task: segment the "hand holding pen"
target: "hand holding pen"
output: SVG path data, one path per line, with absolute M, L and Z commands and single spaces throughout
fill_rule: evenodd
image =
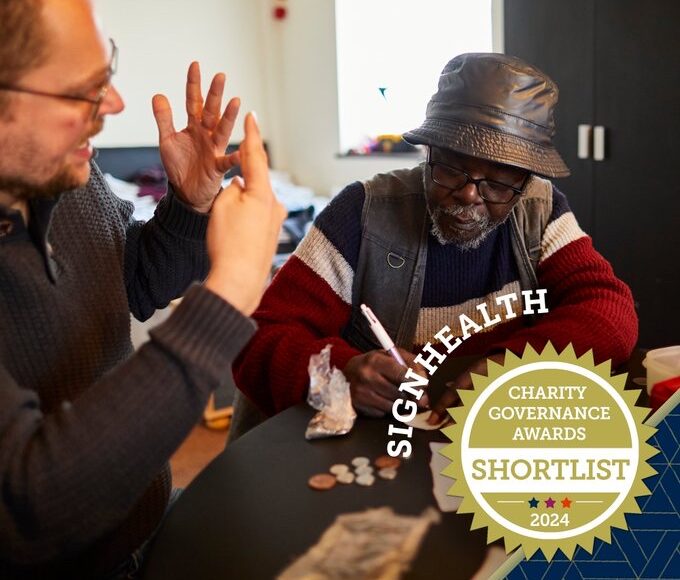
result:
M 415 361 L 415 355 L 396 346 L 370 309 L 366 307 L 361 310 L 369 320 L 370 325 L 384 350 L 374 350 L 357 355 L 348 361 L 343 371 L 350 384 L 353 405 L 358 411 L 368 416 L 380 417 L 391 412 L 393 403 L 396 399 L 403 398 L 404 394 L 397 388 L 403 382 L 408 366 L 420 374 L 426 373 Z M 428 398 L 425 394 L 418 403 L 420 407 L 427 408 Z M 366 311 L 370 312 L 372 319 L 367 316 Z
M 369 307 L 362 303 L 360 307 L 363 314 L 366 318 L 372 331 L 383 348 L 403 367 L 407 367 L 406 363 L 397 349 L 394 343 L 385 329 Z

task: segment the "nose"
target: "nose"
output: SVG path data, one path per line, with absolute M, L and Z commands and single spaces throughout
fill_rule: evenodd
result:
M 114 85 L 111 85 L 108 90 L 101 104 L 98 112 L 99 116 L 106 115 L 114 115 L 119 113 L 124 110 L 125 104 L 120 94 L 117 90 Z
M 478 186 L 472 182 L 468 182 L 465 186 L 457 190 L 449 192 L 457 201 L 461 205 L 477 205 L 484 204 L 484 200 L 480 197 Z

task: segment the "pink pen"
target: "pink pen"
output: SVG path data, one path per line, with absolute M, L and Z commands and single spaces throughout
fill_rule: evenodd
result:
M 361 304 L 361 311 L 367 319 L 370 327 L 380 344 L 399 364 L 405 367 L 407 366 L 392 340 L 385 329 L 370 308 L 364 304 Z

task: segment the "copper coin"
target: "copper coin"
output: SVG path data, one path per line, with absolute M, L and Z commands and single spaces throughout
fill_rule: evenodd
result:
M 336 477 L 332 475 L 325 473 L 321 473 L 313 476 L 308 479 L 308 484 L 312 489 L 321 491 L 324 490 L 328 490 L 332 488 L 336 485 Z
M 401 460 L 395 457 L 391 457 L 387 455 L 384 455 L 377 458 L 374 462 L 375 466 L 380 469 L 388 468 L 397 469 L 401 464 Z

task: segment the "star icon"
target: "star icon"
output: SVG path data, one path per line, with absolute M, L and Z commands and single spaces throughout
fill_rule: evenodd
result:
M 531 508 L 537 508 L 539 503 L 539 499 L 538 501 L 535 497 L 530 500 L 528 500 L 529 506 Z
M 561 501 L 561 503 L 563 508 L 570 508 L 571 506 L 572 500 L 571 500 L 566 497 Z
M 546 500 L 545 499 L 546 507 L 549 508 L 554 508 L 555 502 L 555 500 L 550 497 Z

